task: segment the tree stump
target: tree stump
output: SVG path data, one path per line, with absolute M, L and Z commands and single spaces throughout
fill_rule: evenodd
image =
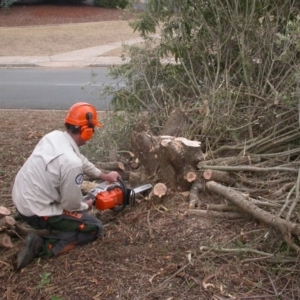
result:
M 182 191 L 186 191 L 190 189 L 192 182 L 188 180 L 190 177 L 186 175 L 190 172 L 197 173 L 197 163 L 203 159 L 203 154 L 201 148 L 201 142 L 188 140 L 187 138 L 168 136 L 154 136 L 148 131 L 142 131 L 133 133 L 131 139 L 132 152 L 136 155 L 144 169 L 147 176 L 152 182 L 163 182 L 168 188 Z

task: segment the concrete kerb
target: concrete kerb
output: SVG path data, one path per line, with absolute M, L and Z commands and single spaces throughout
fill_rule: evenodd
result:
M 104 67 L 115 66 L 120 65 L 129 61 L 129 59 L 121 62 L 117 56 L 115 60 L 111 58 L 110 59 L 109 61 L 103 62 L 86 63 L 74 62 L 60 62 L 40 63 L 42 64 L 36 63 L 0 63 L 0 68 L 35 68 L 33 67 L 43 68 L 41 67 L 50 68 L 81 68 L 89 67 L 91 68 Z

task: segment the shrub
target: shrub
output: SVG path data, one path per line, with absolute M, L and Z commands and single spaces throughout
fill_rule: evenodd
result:
M 97 6 L 104 7 L 119 8 L 123 9 L 128 5 L 129 1 L 127 0 L 94 0 L 94 5 Z
M 5 14 L 9 9 L 10 7 L 16 0 L 0 0 L 0 4 L 1 8 Z
M 129 50 L 130 62 L 112 71 L 113 76 L 126 78 L 127 85 L 121 89 L 116 90 L 113 96 L 113 103 L 116 109 L 126 109 L 133 113 L 145 110 L 149 112 L 152 131 L 159 133 L 174 108 L 179 107 L 184 111 L 190 123 L 186 125 L 187 131 L 183 133 L 186 137 L 203 139 L 207 136 L 214 136 L 217 141 L 229 137 L 230 141 L 243 140 L 261 134 L 264 130 L 277 124 L 279 118 L 274 118 L 275 111 L 271 110 L 266 111 L 263 103 L 286 106 L 292 110 L 297 111 L 300 89 L 299 81 L 300 49 L 299 43 L 300 7 L 298 2 L 287 0 L 246 1 L 232 0 L 195 0 L 149 0 L 145 10 L 138 19 L 132 23 L 133 29 L 139 32 L 145 39 L 145 44 L 155 41 L 152 46 L 141 47 L 132 45 Z M 160 39 L 153 40 L 152 34 L 159 28 Z M 248 129 L 249 121 L 254 132 Z M 240 128 L 234 131 L 227 128 Z

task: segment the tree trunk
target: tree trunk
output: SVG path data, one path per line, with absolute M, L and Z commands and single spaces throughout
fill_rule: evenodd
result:
M 189 191 L 192 184 L 193 183 L 188 181 L 186 175 L 190 172 L 197 172 L 196 166 L 199 161 L 203 160 L 203 154 L 201 150 L 201 142 L 193 141 L 184 138 L 169 136 L 153 136 L 151 133 L 143 131 L 133 133 L 131 139 L 132 151 L 139 160 L 145 171 L 147 178 L 153 182 L 163 182 L 168 188 L 180 191 Z

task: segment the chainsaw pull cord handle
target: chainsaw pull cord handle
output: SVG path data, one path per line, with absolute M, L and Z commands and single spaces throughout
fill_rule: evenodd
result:
M 121 177 L 119 177 L 118 180 L 119 184 L 120 182 L 121 187 L 123 190 L 123 204 L 118 207 L 113 208 L 112 210 L 116 212 L 120 212 L 125 209 L 126 205 L 126 203 L 124 203 L 125 199 L 126 199 L 127 193 L 128 192 L 127 189 L 125 182 L 123 181 Z

